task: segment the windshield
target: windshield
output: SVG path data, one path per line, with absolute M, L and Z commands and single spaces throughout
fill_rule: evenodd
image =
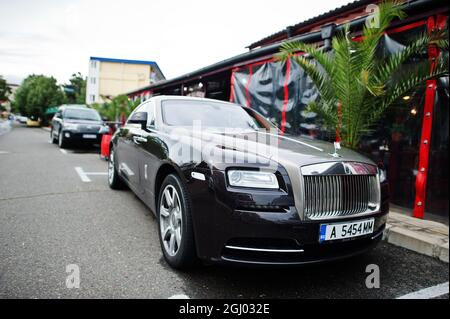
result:
M 100 116 L 97 111 L 96 111 L 92 109 L 66 109 L 64 113 L 64 118 L 66 119 L 81 120 L 86 120 L 99 121 L 101 120 Z
M 236 104 L 216 102 L 207 100 L 203 101 L 193 100 L 167 100 L 162 102 L 162 113 L 165 124 L 172 126 L 193 126 L 194 120 L 204 128 L 217 128 L 221 129 L 225 128 L 249 130 L 257 130 L 261 128 L 267 129 L 274 128 L 271 124 L 260 116 L 247 111 L 242 107 Z

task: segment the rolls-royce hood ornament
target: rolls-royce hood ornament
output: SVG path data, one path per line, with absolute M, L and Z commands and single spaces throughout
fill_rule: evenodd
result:
M 338 155 L 338 150 L 342 149 L 341 148 L 340 142 L 334 142 L 334 153 L 328 153 L 332 156 L 336 158 L 338 158 L 342 157 L 339 153 Z

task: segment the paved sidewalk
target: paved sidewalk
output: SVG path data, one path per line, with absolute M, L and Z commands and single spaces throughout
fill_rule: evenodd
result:
M 384 235 L 384 239 L 391 244 L 405 248 L 425 255 L 437 258 L 447 263 L 449 262 L 449 230 L 448 226 L 437 222 L 419 219 L 394 212 L 390 212 L 387 226 Z

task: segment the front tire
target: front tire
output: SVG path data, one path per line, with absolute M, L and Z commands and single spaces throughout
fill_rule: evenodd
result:
M 113 149 L 111 149 L 111 151 L 110 155 L 108 159 L 108 183 L 110 188 L 116 190 L 122 189 L 125 188 L 125 185 L 121 177 L 120 177 L 116 168 L 115 159 L 115 154 Z
M 66 148 L 68 143 L 66 139 L 65 137 L 64 139 L 63 131 L 60 131 L 58 137 L 58 146 L 62 149 Z
M 50 134 L 50 139 L 52 143 L 52 144 L 56 144 L 57 143 L 57 139 L 55 138 L 53 129 L 52 127 Z
M 163 255 L 170 266 L 177 269 L 184 269 L 192 267 L 197 263 L 198 259 L 196 252 L 191 211 L 191 202 L 186 188 L 178 176 L 171 174 L 165 178 L 160 189 L 157 212 L 159 227 L 159 237 Z

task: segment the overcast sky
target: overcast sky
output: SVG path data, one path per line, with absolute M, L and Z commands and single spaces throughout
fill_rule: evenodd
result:
M 220 1 L 206 0 L 176 1 L 164 0 L 17 0 L 0 0 L 0 73 L 11 82 L 17 82 L 32 73 L 55 76 L 60 83 L 66 82 L 72 73 L 79 71 L 86 76 L 90 56 L 128 59 L 151 60 L 156 61 L 167 78 L 172 78 L 244 52 L 249 44 L 292 25 L 345 4 L 350 0 L 224 0 Z

